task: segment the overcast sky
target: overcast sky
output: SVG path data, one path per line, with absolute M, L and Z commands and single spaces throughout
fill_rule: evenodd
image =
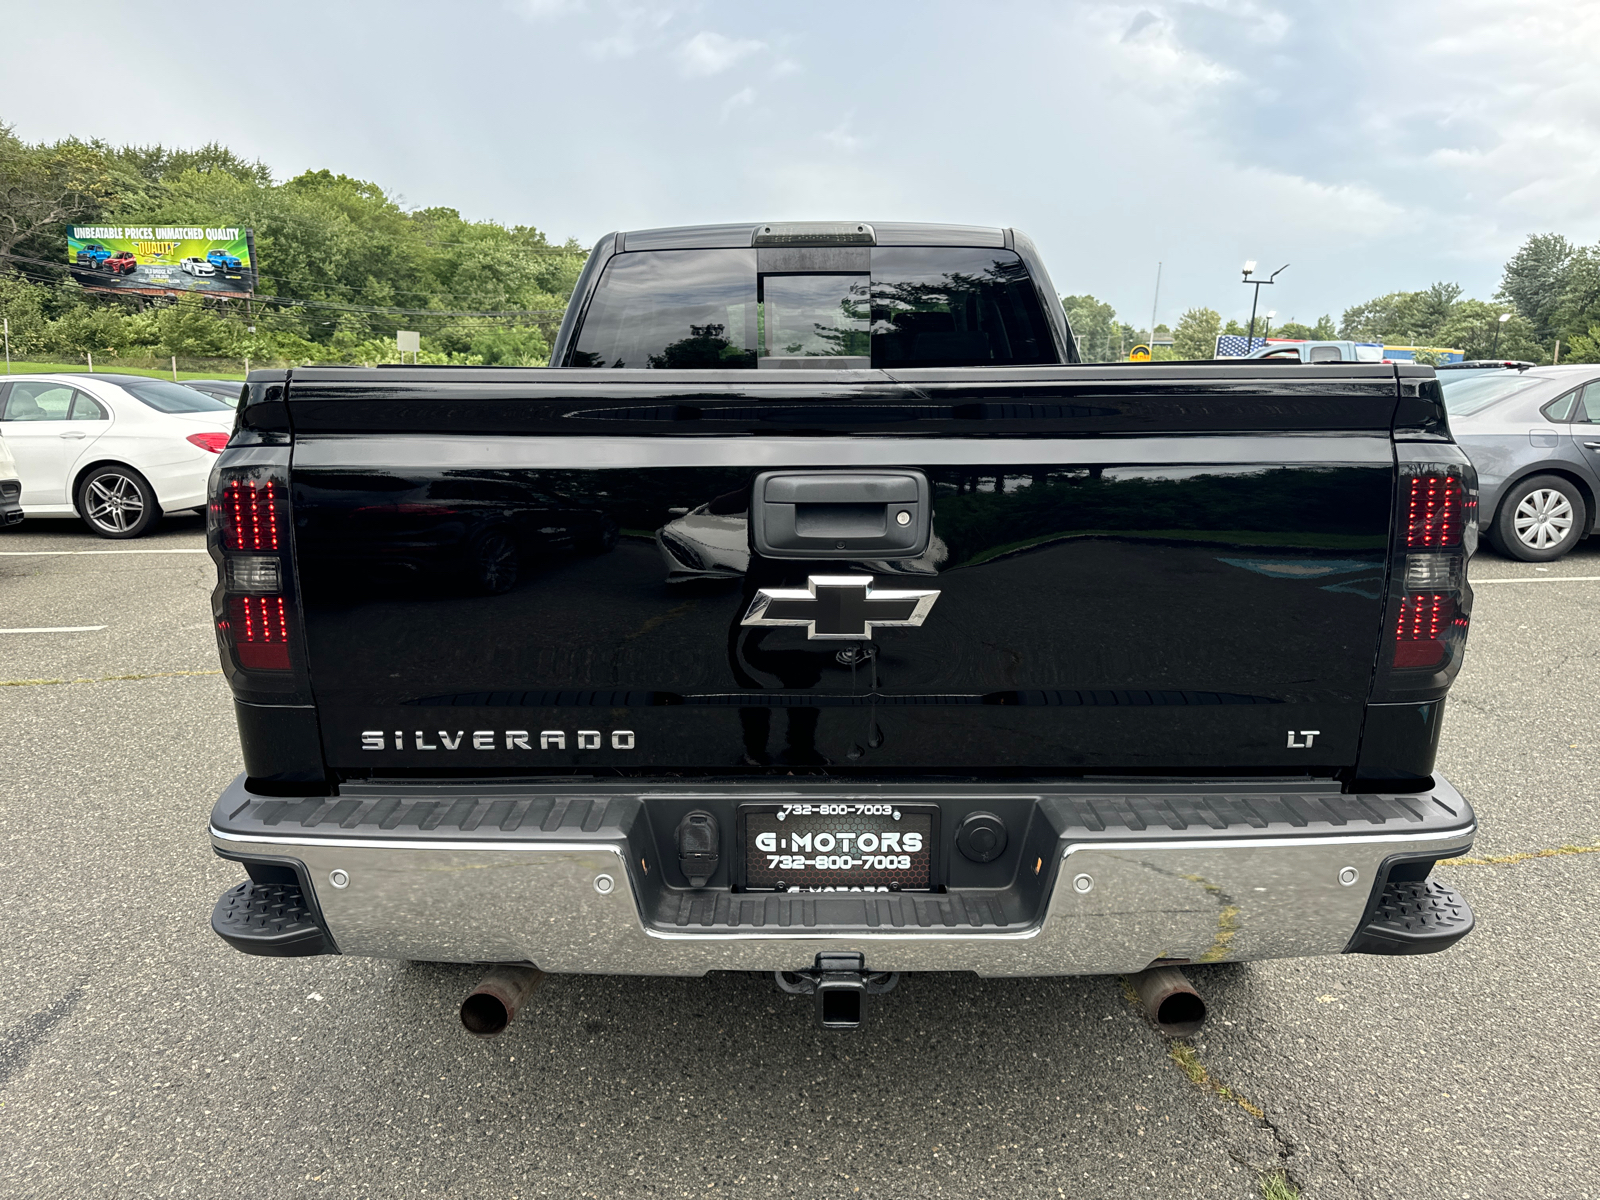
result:
M 1250 306 L 1239 263 L 1292 264 L 1261 305 L 1305 321 L 1387 291 L 1452 279 L 1485 299 L 1496 289 L 1501 264 L 1528 233 L 1555 231 L 1588 243 L 1600 237 L 1600 4 L 1538 0 L 1351 0 L 1343 3 L 1165 2 L 626 3 L 619 0 L 455 0 L 451 3 L 74 3 L 65 7 L 0 0 L 7 68 L 0 75 L 0 116 L 29 141 L 69 136 L 188 145 L 217 140 L 269 164 L 278 178 L 321 167 L 379 182 L 410 208 L 437 205 L 590 243 L 611 229 L 744 219 L 908 219 L 1014 225 L 1035 236 L 1060 292 L 1096 294 L 1136 326 L 1148 323 L 1158 259 L 1164 263 L 1159 320 L 1202 303 L 1243 319 Z

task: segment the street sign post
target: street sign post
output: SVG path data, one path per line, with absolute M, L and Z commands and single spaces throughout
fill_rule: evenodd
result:
M 1151 349 L 1149 345 L 1145 344 L 1140 344 L 1133 347 L 1128 354 L 1128 361 L 1133 362 L 1147 362 L 1151 360 Z
M 405 353 L 410 352 L 413 356 L 413 362 L 420 349 L 420 331 L 397 331 L 396 337 L 398 350 L 401 355 L 403 363 Z

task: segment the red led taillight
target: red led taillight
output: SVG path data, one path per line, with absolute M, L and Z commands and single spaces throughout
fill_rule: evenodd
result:
M 1465 615 L 1459 617 L 1456 595 L 1444 593 L 1412 593 L 1403 597 L 1395 637 L 1394 667 L 1399 668 L 1432 668 L 1443 663 L 1447 655 L 1446 634 L 1454 623 L 1466 624 Z
M 1405 545 L 1407 549 L 1430 549 L 1462 546 L 1465 521 L 1464 489 L 1461 478 L 1452 475 L 1417 475 L 1409 478 L 1409 495 L 1406 499 L 1406 534 Z
M 284 597 L 280 595 L 263 596 L 232 596 L 227 601 L 228 626 L 240 666 L 250 670 L 290 670 L 289 626 Z
M 229 433 L 218 431 L 192 434 L 185 438 L 187 442 L 212 453 L 219 453 L 225 449 L 230 437 Z
M 280 518 L 287 508 L 284 491 L 281 485 L 273 481 L 255 482 L 236 479 L 225 486 L 218 501 L 222 530 L 222 545 L 225 550 L 246 551 L 276 551 L 280 549 Z

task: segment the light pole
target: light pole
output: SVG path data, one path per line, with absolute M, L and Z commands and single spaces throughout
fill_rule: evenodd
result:
M 1276 310 L 1269 310 L 1265 315 L 1265 323 L 1263 333 L 1264 340 L 1270 340 L 1270 321 L 1276 317 Z
M 1242 269 L 1244 283 L 1251 285 L 1255 288 L 1252 303 L 1252 310 L 1246 349 L 1247 356 L 1253 349 L 1253 338 L 1260 286 L 1273 285 L 1277 276 L 1291 264 L 1286 264 L 1275 271 L 1266 280 L 1252 279 L 1256 269 L 1256 260 L 1247 260 Z
M 1497 357 L 1498 342 L 1501 331 L 1506 323 L 1511 319 L 1512 313 L 1508 312 L 1500 315 L 1496 324 L 1493 344 L 1490 357 L 1492 358 Z

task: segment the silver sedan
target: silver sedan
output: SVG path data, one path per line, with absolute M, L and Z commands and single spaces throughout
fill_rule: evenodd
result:
M 1542 562 L 1560 558 L 1597 527 L 1600 506 L 1600 363 L 1440 374 L 1452 431 L 1478 471 L 1480 487 L 1480 529 L 1499 552 L 1520 560 Z

